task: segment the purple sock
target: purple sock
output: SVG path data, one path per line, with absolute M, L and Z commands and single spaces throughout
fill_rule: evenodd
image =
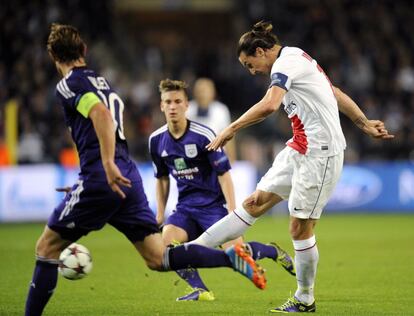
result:
M 267 245 L 257 242 L 248 242 L 252 250 L 252 256 L 254 260 L 259 260 L 263 258 L 270 258 L 274 260 L 276 260 L 277 256 L 278 255 L 275 247 Z
M 214 249 L 205 247 L 199 245 L 191 244 L 189 245 L 183 245 L 168 249 L 166 253 L 166 256 L 164 264 L 172 270 L 177 270 L 189 268 L 201 268 L 224 267 L 232 267 L 231 261 L 224 251 Z
M 43 310 L 47 303 L 49 299 L 52 295 L 57 283 L 57 270 L 58 266 L 56 262 L 52 262 L 42 261 L 37 260 L 36 263 L 27 299 L 26 304 L 25 316 L 37 316 L 42 314 Z
M 176 271 L 177 274 L 184 280 L 193 288 L 200 288 L 205 290 L 208 291 L 208 289 L 203 282 L 197 270 L 192 268 L 188 268 L 186 269 L 181 269 Z

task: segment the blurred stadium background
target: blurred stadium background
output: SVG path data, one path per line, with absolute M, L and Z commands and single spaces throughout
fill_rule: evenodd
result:
M 0 221 L 44 220 L 62 196 L 53 192 L 54 187 L 72 183 L 76 177 L 76 153 L 63 121 L 62 112 L 54 97 L 55 86 L 59 78 L 44 49 L 51 22 L 69 23 L 78 27 L 88 43 L 88 64 L 109 79 L 126 102 L 124 122 L 131 154 L 139 164 L 145 180 L 147 192 L 153 205 L 153 182 L 147 147 L 148 135 L 165 122 L 159 108 L 158 82 L 167 77 L 188 81 L 190 88 L 198 77 L 210 77 L 216 83 L 218 98 L 229 107 L 233 120 L 263 95 L 269 78 L 253 77 L 238 63 L 235 50 L 239 36 L 260 19 L 272 21 L 276 32 L 284 45 L 299 46 L 319 61 L 333 82 L 354 98 L 369 117 L 383 119 L 396 138 L 387 142 L 373 140 L 365 136 L 344 116 L 342 122 L 348 145 L 346 152 L 346 166 L 340 183 L 326 211 L 385 211 L 414 212 L 414 64 L 412 52 L 414 48 L 414 3 L 410 1 L 332 1 L 198 0 L 38 1 L 3 1 L 0 12 Z M 279 113 L 260 124 L 245 130 L 237 136 L 237 174 L 244 177 L 237 190 L 237 200 L 241 200 L 254 188 L 256 181 L 266 170 L 291 134 L 290 124 L 285 115 Z M 283 204 L 278 211 L 285 211 Z

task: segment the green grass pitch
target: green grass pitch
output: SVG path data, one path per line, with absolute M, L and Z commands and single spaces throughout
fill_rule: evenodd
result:
M 43 315 L 266 315 L 269 309 L 281 303 L 295 290 L 296 280 L 285 272 L 271 260 L 263 260 L 262 264 L 267 270 L 268 285 L 265 291 L 257 290 L 249 281 L 228 268 L 204 269 L 202 275 L 206 283 L 216 295 L 216 302 L 175 302 L 176 297 L 182 295 L 186 286 L 173 272 L 163 273 L 151 271 L 144 266 L 143 262 L 126 239 L 110 226 L 79 241 L 91 250 L 94 262 L 92 273 L 84 280 L 70 281 L 59 277 L 57 288 Z M 414 315 L 414 215 L 324 215 L 317 226 L 316 231 L 320 257 L 316 286 L 317 312 L 320 315 Z M 34 260 L 33 252 L 36 240 L 44 226 L 40 224 L 2 224 L 0 230 L 0 315 L 23 315 L 25 298 L 32 272 Z M 246 239 L 266 242 L 275 241 L 292 253 L 292 247 L 288 232 L 288 218 L 283 216 L 261 218 L 247 233 Z

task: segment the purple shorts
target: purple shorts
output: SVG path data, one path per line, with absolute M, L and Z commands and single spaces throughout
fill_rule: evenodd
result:
M 79 180 L 72 188 L 71 192 L 67 194 L 51 215 L 48 222 L 48 227 L 60 234 L 63 239 L 74 241 L 94 230 L 100 230 L 107 222 L 125 235 L 132 242 L 141 241 L 148 235 L 159 232 L 155 217 L 149 206 L 141 181 L 137 182 L 132 182 L 132 188 L 121 187 L 127 198 L 122 199 L 119 195 L 112 191 L 107 183 L 83 180 Z
M 217 205 L 212 207 L 200 209 L 195 209 L 188 207 L 182 206 L 177 208 L 166 220 L 165 225 L 170 224 L 181 228 L 185 230 L 188 235 L 189 241 L 196 239 L 198 237 L 206 230 L 215 223 L 228 214 L 228 210 L 224 206 L 220 205 Z

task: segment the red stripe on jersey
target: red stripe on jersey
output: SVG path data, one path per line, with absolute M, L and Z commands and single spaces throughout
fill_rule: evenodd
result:
M 304 154 L 306 153 L 308 143 L 303 124 L 297 115 L 294 115 L 294 116 L 290 118 L 293 131 L 293 137 L 292 141 L 288 142 L 287 145 L 288 146 L 298 151 L 299 153 Z

